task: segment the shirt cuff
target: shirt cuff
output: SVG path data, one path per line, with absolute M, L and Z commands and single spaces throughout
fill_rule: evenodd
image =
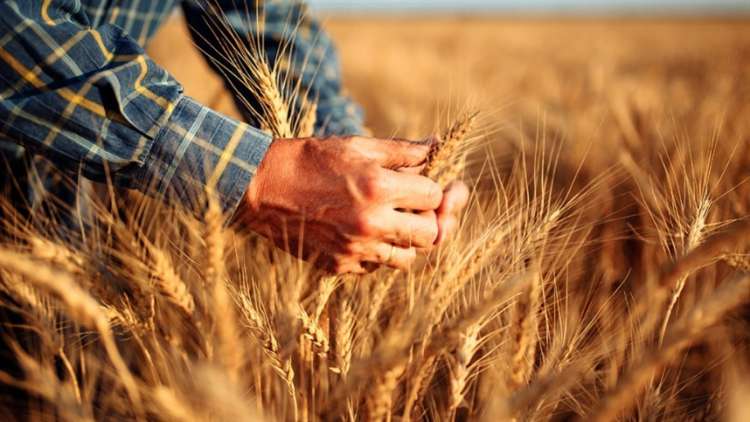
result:
M 137 175 L 136 182 L 142 190 L 163 198 L 169 202 L 177 202 L 194 212 L 200 212 L 205 206 L 205 192 L 211 186 L 217 195 L 223 210 L 228 215 L 233 215 L 272 141 L 271 135 L 210 109 L 187 96 L 183 96 L 178 101 L 171 115 L 155 137 L 149 152 Z

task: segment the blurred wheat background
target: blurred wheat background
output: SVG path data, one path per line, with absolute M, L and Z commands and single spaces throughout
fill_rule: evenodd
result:
M 474 194 L 456 239 L 425 258 L 409 273 L 381 270 L 365 277 L 326 277 L 250 235 L 227 229 L 213 206 L 198 218 L 138 197 L 96 201 L 91 229 L 71 240 L 60 234 L 53 214 L 23 220 L 6 203 L 3 227 L 8 234 L 0 250 L 0 274 L 7 367 L 0 374 L 6 393 L 0 401 L 0 415 L 6 420 L 518 420 L 749 420 L 750 260 L 746 254 L 750 236 L 750 23 L 743 20 L 388 18 L 336 18 L 326 24 L 340 47 L 348 90 L 367 109 L 367 124 L 376 135 L 421 138 L 433 133 L 453 135 L 463 146 L 449 156 L 445 172 L 459 171 Z M 149 47 L 152 55 L 186 85 L 188 94 L 227 113 L 235 113 L 228 94 L 191 49 L 177 17 Z

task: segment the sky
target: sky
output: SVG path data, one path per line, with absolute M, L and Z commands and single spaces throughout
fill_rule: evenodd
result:
M 392 10 L 457 10 L 466 11 L 487 9 L 503 11 L 529 11 L 533 12 L 544 11 L 571 12 L 634 11 L 663 10 L 680 12 L 705 11 L 719 12 L 736 11 L 750 12 L 750 0 L 592 0 L 466 0 L 460 1 L 450 0 L 308 0 L 318 10 L 356 11 L 367 10 L 387 11 Z

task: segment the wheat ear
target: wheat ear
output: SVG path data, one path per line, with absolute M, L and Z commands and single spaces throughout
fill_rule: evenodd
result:
M 512 350 L 510 363 L 511 368 L 508 386 L 509 391 L 513 391 L 522 385 L 526 384 L 533 365 L 538 335 L 537 316 L 541 302 L 542 282 L 539 271 L 535 270 L 532 275 L 530 285 L 526 292 L 516 301 L 513 311 L 516 316 L 511 328 L 516 332 L 512 339 L 511 346 Z
M 687 240 L 685 249 L 685 253 L 688 253 L 697 247 L 703 239 L 707 219 L 711 204 L 709 200 L 702 200 L 697 211 L 696 216 L 688 232 Z M 672 292 L 659 333 L 659 342 L 663 341 L 671 315 L 684 289 L 687 279 L 687 275 L 679 278 Z
M 477 116 L 476 112 L 465 115 L 459 119 L 446 131 L 438 142 L 434 143 L 428 155 L 427 162 L 422 174 L 434 180 L 444 170 L 452 163 L 455 158 L 456 153 L 460 148 L 467 134 L 472 128 Z
M 148 251 L 153 263 L 151 274 L 154 279 L 157 291 L 171 303 L 181 310 L 187 315 L 192 315 L 195 308 L 195 304 L 194 299 L 187 286 L 178 274 L 167 254 L 157 247 L 149 246 Z
M 452 355 L 449 361 L 450 379 L 450 392 L 448 409 L 448 413 L 453 419 L 456 412 L 463 402 L 465 397 L 465 393 L 471 371 L 470 364 L 479 346 L 479 337 L 481 324 L 474 324 L 466 332 L 460 345 Z
M 315 136 L 315 127 L 317 120 L 317 103 L 313 101 L 305 101 L 301 110 L 301 115 L 299 120 L 297 133 L 298 137 L 305 138 Z
M 298 310 L 298 316 L 303 332 L 303 337 L 310 341 L 315 351 L 319 356 L 324 357 L 326 356 L 329 350 L 329 341 L 324 331 L 317 321 L 310 317 L 304 309 L 300 306 Z
M 682 278 L 687 276 L 698 269 L 710 264 L 719 259 L 733 253 L 750 243 L 750 221 L 739 221 L 727 227 L 725 232 L 710 237 L 677 262 L 662 275 L 659 282 L 662 288 L 674 288 Z
M 277 80 L 277 73 L 271 69 L 266 60 L 262 60 L 257 63 L 256 71 L 253 76 L 257 82 L 257 96 L 263 105 L 266 112 L 264 115 L 266 124 L 276 137 L 283 138 L 293 138 L 294 136 L 290 122 L 289 115 L 289 107 L 283 96 Z
M 279 343 L 272 328 L 257 310 L 255 306 L 250 301 L 246 294 L 238 295 L 240 308 L 244 320 L 246 325 L 259 341 L 262 345 L 263 353 L 270 362 L 272 368 L 286 384 L 288 393 L 292 399 L 296 399 L 296 390 L 294 382 L 294 373 L 290 359 L 284 359 L 281 354 Z
M 332 370 L 339 373 L 342 377 L 346 377 L 349 371 L 351 361 L 353 346 L 354 324 L 355 321 L 353 309 L 347 300 L 342 300 L 340 304 L 335 333 L 335 347 L 337 367 Z
M 80 288 L 69 274 L 31 260 L 24 255 L 14 252 L 0 249 L 0 266 L 25 278 L 38 288 L 56 297 L 63 303 L 68 314 L 75 320 L 82 324 L 96 328 L 103 346 L 119 377 L 131 401 L 138 416 L 142 415 L 140 396 L 136 381 L 117 348 L 107 317 L 102 311 L 98 302 Z
M 405 370 L 405 366 L 397 366 L 385 372 L 385 374 L 377 379 L 375 386 L 372 390 L 372 393 L 368 401 L 368 408 L 369 410 L 368 419 L 374 421 L 390 420 L 390 416 L 392 412 L 393 402 L 393 395 L 398 383 L 398 380 Z
M 716 323 L 728 312 L 739 306 L 746 301 L 750 290 L 750 276 L 743 274 L 728 280 L 714 293 L 691 310 L 689 314 L 672 327 L 665 337 L 661 347 L 645 354 L 609 393 L 603 397 L 597 409 L 585 420 L 598 421 L 610 421 L 615 419 L 619 413 L 632 405 L 642 390 L 651 380 L 655 372 L 665 365 L 669 364 L 677 355 L 696 342 L 704 335 L 707 328 Z
M 316 297 L 315 309 L 312 316 L 315 321 L 319 321 L 325 310 L 331 295 L 336 288 L 338 280 L 338 277 L 323 277 L 320 281 Z
M 85 264 L 85 260 L 80 254 L 69 248 L 63 245 L 38 236 L 30 236 L 28 240 L 31 251 L 32 257 L 48 262 L 65 270 L 72 274 L 77 274 L 81 272 Z

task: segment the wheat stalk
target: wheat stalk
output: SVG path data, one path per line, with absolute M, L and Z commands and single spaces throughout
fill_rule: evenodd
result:
M 537 317 L 540 307 L 542 292 L 542 284 L 541 275 L 537 268 L 531 278 L 529 289 L 516 301 L 513 311 L 516 316 L 512 323 L 511 328 L 515 334 L 512 334 L 510 363 L 511 369 L 508 384 L 509 391 L 514 391 L 522 385 L 527 383 L 529 375 L 532 370 L 538 335 L 538 321 Z
M 206 276 L 207 284 L 211 292 L 211 307 L 214 317 L 214 326 L 219 342 L 220 354 L 222 361 L 234 382 L 238 381 L 240 369 L 244 362 L 244 347 L 238 340 L 240 336 L 240 331 L 236 324 L 236 318 L 233 303 L 229 295 L 229 291 L 225 278 L 224 253 L 225 255 L 224 219 L 217 198 L 209 192 L 208 203 L 204 218 L 205 229 L 204 236 L 206 240 Z
M 602 398 L 599 405 L 586 420 L 599 421 L 610 421 L 615 419 L 619 413 L 631 405 L 652 378 L 655 372 L 665 365 L 669 364 L 678 354 L 702 338 L 707 328 L 716 323 L 727 313 L 746 301 L 750 290 L 750 275 L 738 275 L 732 279 L 728 280 L 709 297 L 703 300 L 682 319 L 670 329 L 660 347 L 649 352 L 642 356 L 629 372 L 625 374 L 617 386 Z
M 0 265 L 9 271 L 17 273 L 40 289 L 58 298 L 65 306 L 66 310 L 71 317 L 84 325 L 95 327 L 101 337 L 101 341 L 107 354 L 130 398 L 135 411 L 139 417 L 142 413 L 140 395 L 136 381 L 118 350 L 112 334 L 107 316 L 102 312 L 99 304 L 79 287 L 68 273 L 55 270 L 45 265 L 30 260 L 24 255 L 7 250 L 0 249 Z

